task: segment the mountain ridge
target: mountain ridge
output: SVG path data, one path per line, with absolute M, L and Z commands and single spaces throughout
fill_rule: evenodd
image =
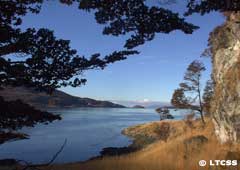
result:
M 43 92 L 35 91 L 34 89 L 22 87 L 5 87 L 4 89 L 0 91 L 0 96 L 4 97 L 5 100 L 10 101 L 19 99 L 26 103 L 27 103 L 39 109 L 58 108 L 66 108 L 87 107 L 95 107 L 116 108 L 125 108 L 125 106 L 107 101 L 102 101 L 84 97 L 85 98 L 73 96 L 62 91 L 58 90 L 57 90 L 51 95 L 49 95 Z

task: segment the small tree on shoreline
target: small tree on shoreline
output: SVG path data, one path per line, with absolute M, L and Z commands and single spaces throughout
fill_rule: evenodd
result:
M 166 107 L 159 107 L 161 108 L 157 108 L 156 111 L 159 115 L 160 117 L 160 122 L 161 120 L 170 119 L 174 119 L 174 118 L 170 113 L 169 109 Z
M 189 109 L 193 110 L 198 111 L 201 117 L 202 123 L 205 124 L 204 115 L 203 117 L 204 111 L 204 106 L 202 101 L 201 84 L 201 78 L 202 72 L 206 70 L 205 69 L 204 64 L 197 60 L 194 60 L 188 67 L 186 72 L 184 76 L 184 82 L 179 85 L 180 87 L 174 91 L 171 101 L 172 105 L 178 108 L 185 109 Z

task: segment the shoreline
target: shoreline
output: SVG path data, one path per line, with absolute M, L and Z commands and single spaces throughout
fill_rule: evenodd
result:
M 128 129 L 142 125 L 150 123 L 154 123 L 152 122 L 147 122 L 149 123 L 145 123 L 131 126 L 125 128 L 121 131 L 121 135 L 123 135 L 131 139 L 131 144 L 121 147 L 105 147 L 101 149 L 98 156 L 93 156 L 87 159 L 88 160 L 79 161 L 64 163 L 54 163 L 54 165 L 68 164 L 81 163 L 85 163 L 94 160 L 102 159 L 102 158 L 110 156 L 119 156 L 129 154 L 138 151 L 142 149 L 147 145 L 153 143 L 157 139 L 147 139 L 149 138 L 143 139 L 146 138 L 142 136 L 143 138 L 141 139 L 137 136 L 132 135 L 127 133 Z M 0 137 L 1 136 L 4 136 L 1 141 L 0 139 L 0 144 L 2 144 L 6 142 L 16 141 L 20 140 L 29 139 L 30 137 L 29 135 L 22 133 L 14 133 L 9 136 L 9 134 L 7 138 L 5 137 L 5 133 L 2 135 L 0 133 Z M 17 162 L 17 159 L 11 158 L 7 158 L 5 159 L 0 159 L 0 168 L 3 164 L 4 166 L 9 165 L 10 167 L 10 165 L 13 161 L 16 166 Z M 33 166 L 38 165 L 38 163 L 34 163 L 36 164 L 32 164 Z M 156 122 L 158 121 L 153 121 Z
M 89 159 L 82 161 L 71 162 L 65 163 L 55 163 L 54 165 L 68 164 L 81 163 L 85 163 L 94 160 L 102 159 L 102 158 L 111 156 L 115 157 L 125 155 L 136 152 L 153 143 L 157 141 L 158 139 L 155 137 L 148 136 L 147 134 L 143 134 L 141 135 L 137 134 L 135 135 L 131 133 L 131 130 L 134 128 L 138 128 L 139 126 L 143 126 L 147 124 L 158 123 L 161 121 L 154 121 L 152 122 L 151 122 L 135 125 L 125 128 L 121 131 L 121 135 L 123 135 L 131 139 L 133 141 L 129 145 L 121 147 L 106 147 L 101 149 L 98 156 L 94 156 L 89 158 Z M 17 133 L 11 140 L 7 140 L 7 142 L 18 140 L 29 139 L 29 136 L 25 134 Z M 1 159 L 0 162 L 2 162 L 5 164 L 10 163 L 14 161 L 16 162 L 18 160 L 14 159 Z M 37 165 L 38 163 L 34 164 L 32 165 Z M 175 121 L 173 120 L 168 120 L 171 121 Z
M 215 135 L 214 128 L 211 118 L 206 118 L 206 125 L 202 124 L 201 120 L 191 120 L 191 122 L 184 120 L 166 120 L 141 124 L 133 126 L 123 129 L 122 134 L 134 139 L 132 145 L 139 149 L 137 151 L 114 155 L 106 155 L 85 161 L 60 164 L 52 164 L 49 166 L 44 166 L 36 167 L 42 170 L 64 170 L 68 169 L 75 170 L 123 170 L 121 169 L 130 170 L 147 170 L 145 169 L 157 170 L 161 169 L 168 170 L 177 169 L 181 170 L 188 169 L 199 169 L 198 161 L 204 159 L 204 160 L 223 159 L 221 160 L 230 159 L 235 159 L 240 160 L 240 145 L 236 144 L 223 144 L 219 143 Z M 112 151 L 117 148 L 112 148 Z
M 193 120 L 191 125 L 184 120 L 166 120 L 141 124 L 133 126 L 123 129 L 122 134 L 123 134 L 133 139 L 132 145 L 142 147 L 137 150 L 128 154 L 117 155 L 113 156 L 111 155 L 99 157 L 98 159 L 93 159 L 82 162 L 76 162 L 64 164 L 52 165 L 51 170 L 63 170 L 67 169 L 76 170 L 123 170 L 121 169 L 131 170 L 135 169 L 142 170 L 149 169 L 154 170 L 165 169 L 163 170 L 177 169 L 181 170 L 186 169 L 186 165 L 192 169 L 196 169 L 197 161 L 201 160 L 202 156 L 205 155 L 206 160 L 210 158 L 214 157 L 220 153 L 225 156 L 222 151 L 226 152 L 229 150 L 229 146 L 222 147 L 217 141 L 216 137 L 213 135 L 214 131 L 213 125 L 209 117 L 205 126 L 203 126 L 201 120 Z M 214 150 L 218 147 L 221 152 L 203 152 L 205 151 Z M 45 169 L 48 170 L 47 166 Z
M 135 125 L 125 128 L 121 131 L 121 135 L 123 135 L 131 139 L 133 141 L 129 145 L 121 147 L 105 147 L 101 149 L 98 156 L 95 156 L 90 158 L 85 161 L 78 161 L 83 163 L 86 162 L 98 159 L 101 159 L 108 156 L 120 156 L 132 153 L 138 151 L 151 144 L 157 141 L 158 139 L 155 137 L 151 137 L 145 134 L 143 135 L 135 135 L 130 132 L 131 131 L 130 129 L 141 126 L 147 124 L 153 123 L 157 123 L 160 121 L 155 121 L 151 122 Z M 170 120 L 173 121 L 175 120 Z M 168 121 L 170 121 L 169 119 Z
M 132 143 L 127 146 L 121 147 L 109 147 L 101 148 L 103 149 L 99 152 L 100 154 L 99 156 L 95 156 L 88 159 L 84 161 L 80 161 L 67 163 L 64 164 L 85 163 L 91 161 L 102 159 L 106 157 L 115 157 L 122 156 L 136 152 L 158 141 L 162 141 L 166 142 L 167 138 L 169 137 L 170 125 L 171 123 L 175 122 L 184 121 L 182 120 L 164 120 L 160 121 L 156 121 L 139 124 L 131 126 L 124 128 L 121 132 L 122 135 L 124 135 L 129 138 L 132 139 Z M 152 131 L 152 132 L 145 129 L 148 125 L 152 125 L 148 128 L 153 130 Z M 158 125 L 161 124 L 160 126 Z
M 97 157 L 91 158 L 89 160 L 76 162 L 66 163 L 52 164 L 49 166 L 39 166 L 39 168 L 49 170 L 50 167 L 53 170 L 67 170 L 65 169 L 78 170 L 120 170 L 124 169 L 129 170 L 136 169 L 141 170 L 150 169 L 155 170 L 164 169 L 169 170 L 165 167 L 172 167 L 169 169 L 177 169 L 181 170 L 184 168 L 179 168 L 179 163 L 184 166 L 191 160 L 191 169 L 196 169 L 195 165 L 199 165 L 195 161 L 201 160 L 200 158 L 212 159 L 221 154 L 221 159 L 225 159 L 225 157 L 235 146 L 222 145 L 218 142 L 216 136 L 214 134 L 214 127 L 210 118 L 206 118 L 206 125 L 204 126 L 200 120 L 192 120 L 190 125 L 186 120 L 167 120 L 151 122 L 128 127 L 122 130 L 122 134 L 127 136 L 132 139 L 132 144 L 126 147 L 105 149 L 106 153 L 102 153 L 102 155 Z M 128 150 L 133 147 L 137 150 Z M 215 152 L 218 147 L 219 151 Z

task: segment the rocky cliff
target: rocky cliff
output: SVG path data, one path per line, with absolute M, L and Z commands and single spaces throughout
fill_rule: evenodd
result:
M 213 120 L 215 124 L 215 130 L 217 135 L 222 142 L 233 141 L 240 141 L 240 13 L 226 13 L 226 22 L 222 25 L 218 27 L 211 33 L 209 41 L 211 49 L 212 54 L 213 72 L 213 78 L 215 83 L 214 96 L 213 100 L 211 104 L 211 111 L 213 114 Z

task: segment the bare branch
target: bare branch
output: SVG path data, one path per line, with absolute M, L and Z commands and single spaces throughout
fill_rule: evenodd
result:
M 63 144 L 58 151 L 57 151 L 49 162 L 42 164 L 34 164 L 34 165 L 26 161 L 22 160 L 17 160 L 19 163 L 22 162 L 25 164 L 27 165 L 21 170 L 29 170 L 27 169 L 34 170 L 40 170 L 39 167 L 45 167 L 49 166 L 55 161 L 58 156 L 63 150 L 67 143 L 67 139 L 65 139 Z

